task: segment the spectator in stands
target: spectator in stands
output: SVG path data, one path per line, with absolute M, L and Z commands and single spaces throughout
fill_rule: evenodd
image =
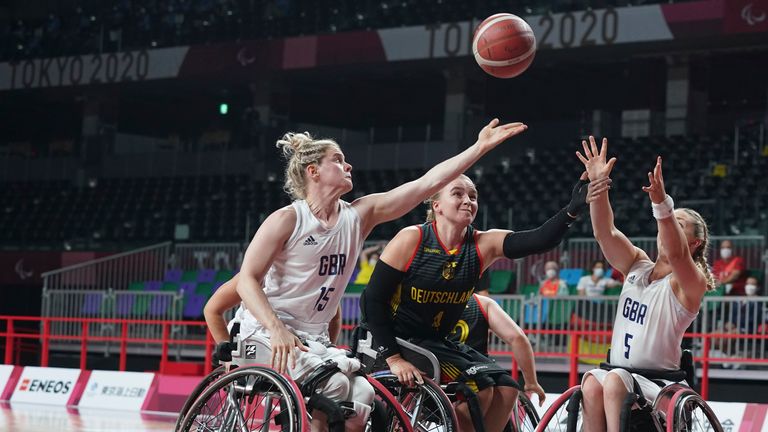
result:
M 764 325 L 765 320 L 764 313 L 765 302 L 757 299 L 747 299 L 739 301 L 730 308 L 729 318 L 719 330 L 723 333 L 735 335 L 744 334 L 753 334 L 758 333 L 760 328 Z M 719 340 L 714 346 L 722 349 L 725 355 L 737 357 L 741 356 L 740 351 L 745 350 L 750 341 L 749 339 L 736 338 Z M 745 293 L 747 297 L 755 297 L 759 296 L 758 279 L 754 277 L 747 277 L 745 287 Z M 742 364 L 730 363 L 724 363 L 722 367 L 738 369 Z
M 593 262 L 591 275 L 586 275 L 581 277 L 578 282 L 577 289 L 578 294 L 582 296 L 593 297 L 600 296 L 604 294 L 606 288 L 620 286 L 621 283 L 609 277 L 605 277 L 605 265 L 600 259 Z
M 386 242 L 381 242 L 363 249 L 361 252 L 359 262 L 359 270 L 356 278 L 353 283 L 361 285 L 367 285 L 370 279 L 372 273 Z
M 496 118 L 480 131 L 476 142 L 458 155 L 436 165 L 421 177 L 384 193 L 366 195 L 350 203 L 340 199 L 352 190 L 352 168 L 335 140 L 314 139 L 307 133 L 287 133 L 277 143 L 288 160 L 285 172 L 285 189 L 295 202 L 274 212 L 262 223 L 246 251 L 236 287 L 242 306 L 239 316 L 241 339 L 253 347 L 247 359 L 233 359 L 237 362 L 269 364 L 280 373 L 288 373 L 299 384 L 326 360 L 346 360 L 346 352 L 330 345 L 329 324 L 337 313 L 343 292 L 352 274 L 351 267 L 357 261 L 364 239 L 379 224 L 399 218 L 438 191 L 503 141 L 526 130 L 523 123 L 501 124 Z M 356 414 L 346 425 L 352 432 L 361 430 L 370 413 L 374 395 L 372 386 L 352 368 L 331 376 L 319 390 L 327 397 L 338 402 L 350 402 Z M 313 414 L 313 428 L 321 428 L 325 423 L 325 416 Z
M 743 258 L 739 256 L 735 256 L 733 252 L 733 244 L 731 240 L 723 240 L 720 245 L 720 258 L 714 262 L 713 269 L 713 273 L 719 286 L 723 286 L 726 295 L 741 296 L 745 295 L 744 288 L 746 279 L 745 274 L 745 266 Z
M 554 261 L 549 261 L 545 263 L 545 279 L 540 283 L 539 290 L 539 295 L 546 297 L 554 297 L 560 295 L 568 295 L 568 287 L 565 281 L 559 278 L 559 265 Z

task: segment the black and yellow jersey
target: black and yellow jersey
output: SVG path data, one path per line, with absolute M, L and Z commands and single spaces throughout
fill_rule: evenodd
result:
M 477 293 L 470 298 L 459 320 L 456 324 L 448 339 L 459 343 L 463 343 L 471 347 L 482 354 L 488 356 L 489 325 L 487 317 L 487 313 L 477 298 Z
M 438 237 L 435 221 L 419 226 L 421 238 L 407 266 L 405 276 L 389 302 L 394 322 L 394 329 L 397 336 L 405 338 L 443 338 L 450 334 L 463 312 L 467 303 L 471 298 L 482 270 L 482 259 L 476 244 L 476 233 L 472 226 L 468 227 L 462 245 L 454 250 L 447 250 Z

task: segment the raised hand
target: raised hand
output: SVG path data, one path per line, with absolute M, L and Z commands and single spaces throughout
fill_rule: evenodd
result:
M 309 348 L 305 346 L 297 336 L 287 329 L 284 325 L 280 325 L 270 336 L 271 352 L 271 367 L 281 374 L 288 372 L 288 366 L 293 369 L 296 365 L 296 353 L 294 348 L 298 348 L 302 351 L 308 351 Z
M 657 162 L 654 168 L 653 172 L 648 172 L 649 186 L 642 187 L 643 191 L 649 194 L 649 197 L 654 204 L 659 204 L 665 200 L 666 196 L 662 171 L 662 158 L 657 155 Z
M 477 143 L 483 152 L 487 152 L 494 148 L 507 139 L 521 133 L 527 129 L 527 125 L 519 122 L 510 123 L 499 126 L 499 120 L 495 118 L 479 132 Z
M 577 151 L 576 155 L 584 165 L 590 181 L 594 181 L 609 176 L 612 169 L 616 161 L 615 156 L 606 162 L 608 142 L 606 137 L 602 141 L 601 149 L 598 151 L 594 136 L 589 136 L 589 145 L 586 140 L 581 141 L 584 151 L 584 155 Z

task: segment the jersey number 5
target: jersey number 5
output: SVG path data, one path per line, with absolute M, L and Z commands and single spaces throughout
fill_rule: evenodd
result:
M 321 287 L 319 296 L 315 304 L 315 309 L 318 311 L 323 311 L 327 304 L 330 299 L 328 295 L 336 289 L 333 287 Z
M 630 346 L 630 342 L 633 338 L 632 334 L 625 333 L 624 344 L 625 349 L 624 354 L 625 359 L 629 359 Z

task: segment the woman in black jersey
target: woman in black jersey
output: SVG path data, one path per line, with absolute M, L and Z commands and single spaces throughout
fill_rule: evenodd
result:
M 363 320 L 373 335 L 375 345 L 393 373 L 405 384 L 410 385 L 421 379 L 419 369 L 401 356 L 395 337 L 407 339 L 433 352 L 440 362 L 441 375 L 445 381 L 465 380 L 471 388 L 476 388 L 487 432 L 501 432 L 515 405 L 517 394 L 508 372 L 465 344 L 458 344 L 446 339 L 461 316 L 481 274 L 496 260 L 503 257 L 516 258 L 549 250 L 559 243 L 570 225 L 587 206 L 587 181 L 585 172 L 573 190 L 571 202 L 543 225 L 533 230 L 517 232 L 502 230 L 477 231 L 471 225 L 478 211 L 477 191 L 472 181 L 462 174 L 427 201 L 430 206 L 427 223 L 402 229 L 384 249 L 361 300 Z M 474 430 L 467 406 L 462 402 L 456 409 L 461 428 L 464 432 Z M 607 178 L 594 185 L 590 195 L 605 191 L 611 182 Z

